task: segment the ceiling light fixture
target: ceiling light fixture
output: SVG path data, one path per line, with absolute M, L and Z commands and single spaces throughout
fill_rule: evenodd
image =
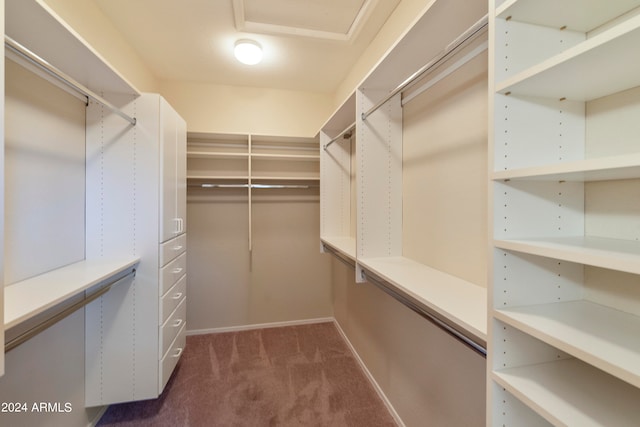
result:
M 236 59 L 241 62 L 248 65 L 254 65 L 258 63 L 262 60 L 263 53 L 260 44 L 254 41 L 245 39 L 243 40 L 238 40 L 235 45 L 234 52 Z

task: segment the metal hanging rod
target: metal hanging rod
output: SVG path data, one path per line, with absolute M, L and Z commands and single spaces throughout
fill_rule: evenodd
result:
M 488 15 L 485 15 L 451 43 L 433 59 L 414 73 L 387 95 L 387 96 L 361 115 L 363 121 L 374 112 L 396 95 L 404 90 L 419 79 L 425 74 L 446 60 L 461 47 L 481 33 L 488 27 Z
M 132 125 L 136 126 L 136 118 L 129 116 L 103 98 L 81 84 L 34 53 L 11 38 L 5 35 L 5 47 L 12 52 L 44 72 L 87 98 L 95 101 L 103 105 L 111 111 L 126 120 Z
M 332 144 L 341 138 L 347 139 L 351 138 L 352 134 L 352 132 L 355 128 L 356 127 L 356 123 L 355 122 L 341 132 L 335 137 L 328 142 L 328 143 L 323 146 L 324 150 L 325 150 Z
M 365 279 L 379 288 L 413 311 L 432 323 L 482 356 L 486 358 L 487 354 L 486 345 L 477 342 L 476 339 L 468 336 L 442 320 L 431 312 L 420 303 L 410 296 L 397 290 L 394 286 L 387 284 L 387 282 L 380 278 L 363 270 L 363 274 Z
M 420 303 L 413 298 L 406 294 L 401 292 L 394 287 L 378 277 L 363 270 L 364 279 L 373 284 L 404 305 L 466 345 L 481 355 L 486 358 L 487 353 L 486 346 L 477 342 L 476 339 L 469 337 L 451 326 L 433 314 Z M 327 245 L 323 245 L 323 248 L 334 256 L 341 262 L 349 267 L 356 268 L 355 262 L 342 256 L 339 252 Z
M 5 343 L 5 353 L 13 349 L 52 326 L 106 293 L 110 290 L 112 286 L 130 276 L 136 274 L 136 270 L 134 267 L 129 273 L 105 285 L 98 290 L 66 308 L 14 338 Z
M 190 184 L 189 187 L 206 188 L 225 188 L 229 189 L 238 188 L 270 189 L 302 189 L 317 188 L 319 185 L 309 185 L 305 184 L 301 185 L 295 184 L 232 184 L 220 184 L 204 183 L 202 184 Z

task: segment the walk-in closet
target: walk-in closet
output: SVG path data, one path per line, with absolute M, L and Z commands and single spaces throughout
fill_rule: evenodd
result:
M 0 425 L 69 427 L 338 426 L 360 427 L 637 426 L 640 419 L 640 290 L 640 165 L 638 145 L 640 0 L 215 0 L 184 2 L 167 0 L 1 0 L 6 51 L 0 62 L 2 102 L 0 254 L 0 309 L 5 350 L 0 352 Z

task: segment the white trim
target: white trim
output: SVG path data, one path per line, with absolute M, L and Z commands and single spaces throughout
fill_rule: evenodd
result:
M 233 0 L 234 21 L 237 31 L 270 34 L 277 34 L 291 36 L 305 37 L 329 40 L 345 41 L 349 42 L 353 40 L 359 33 L 367 19 L 371 14 L 378 0 L 365 0 L 362 6 L 358 11 L 346 33 L 329 31 L 315 30 L 306 28 L 272 24 L 261 22 L 247 21 L 245 15 L 244 0 Z
M 106 412 L 109 407 L 109 405 L 104 405 L 106 406 L 101 407 L 99 411 L 96 415 L 87 425 L 87 427 L 95 427 Z
M 355 358 L 361 367 L 377 393 L 387 408 L 396 423 L 400 427 L 406 427 L 406 426 L 378 383 L 363 361 L 343 330 L 336 319 L 334 317 L 333 321 L 337 329 L 352 352 Z
M 334 317 L 326 317 L 324 318 L 307 319 L 299 320 L 267 323 L 226 327 L 205 329 L 201 329 L 189 330 L 186 332 L 188 336 L 195 335 L 229 332 L 233 332 L 258 329 L 291 326 L 320 323 L 335 322 Z

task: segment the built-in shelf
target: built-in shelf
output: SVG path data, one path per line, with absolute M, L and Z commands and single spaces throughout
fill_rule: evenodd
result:
M 223 180 L 227 181 L 231 180 L 240 181 L 248 181 L 248 175 L 240 175 L 236 176 L 232 175 L 187 175 L 187 180 L 198 180 L 202 181 L 211 180 Z
M 445 320 L 452 323 L 468 333 L 484 341 L 487 339 L 487 293 L 485 288 L 404 257 L 385 257 L 383 258 L 372 258 L 358 259 L 358 263 L 364 268 L 382 279 L 393 285 L 399 290 L 415 299 Z
M 518 180 L 575 181 L 582 182 L 640 178 L 640 153 L 635 154 L 587 159 L 541 166 L 494 172 L 492 176 L 492 180 Z
M 587 101 L 635 87 L 640 85 L 640 62 L 632 53 L 640 43 L 640 16 L 636 16 L 617 26 L 593 37 L 541 63 L 531 67 L 496 85 L 496 93 L 553 98 L 564 98 L 577 101 Z
M 133 257 L 119 260 L 84 260 L 7 286 L 4 290 L 4 301 L 5 305 L 4 324 L 6 330 L 32 318 L 96 285 L 107 282 L 110 278 L 114 278 L 132 269 L 141 259 Z
M 139 91 L 129 82 L 48 6 L 42 1 L 34 0 L 6 1 L 5 8 L 5 33 L 10 37 L 49 63 L 91 90 L 97 93 L 118 93 L 139 95 Z
M 640 274 L 640 241 L 593 237 L 577 236 L 575 237 L 559 237 L 540 239 L 521 239 L 495 240 L 494 245 L 498 248 L 567 261 L 615 270 L 636 274 Z
M 269 176 L 262 175 L 258 176 L 252 176 L 252 181 L 318 181 L 320 176 L 298 176 L 294 175 L 290 176 Z
M 253 159 L 262 160 L 281 160 L 304 161 L 319 161 L 319 154 L 278 154 L 256 153 L 252 153 L 251 156 Z
M 576 359 L 566 359 L 553 362 L 500 370 L 492 373 L 492 379 L 554 425 L 562 426 L 601 427 L 613 426 L 620 427 L 630 427 L 637 426 L 640 415 L 640 390 Z
M 496 7 L 496 16 L 503 19 L 510 18 L 516 21 L 555 28 L 561 28 L 565 26 L 569 29 L 584 32 L 592 30 L 636 7 L 640 6 L 640 0 L 564 0 L 560 2 L 556 0 L 506 0 L 500 6 Z
M 337 251 L 341 254 L 352 260 L 356 261 L 356 241 L 355 237 L 349 237 L 331 236 L 329 237 L 322 237 L 322 242 L 326 245 Z
M 221 159 L 247 159 L 250 155 L 247 153 L 227 152 L 219 151 L 187 151 L 187 158 L 198 158 Z
M 538 339 L 578 358 L 614 376 L 635 386 L 640 387 L 640 326 L 640 317 L 587 301 L 571 301 L 510 308 L 495 310 L 494 317 Z

